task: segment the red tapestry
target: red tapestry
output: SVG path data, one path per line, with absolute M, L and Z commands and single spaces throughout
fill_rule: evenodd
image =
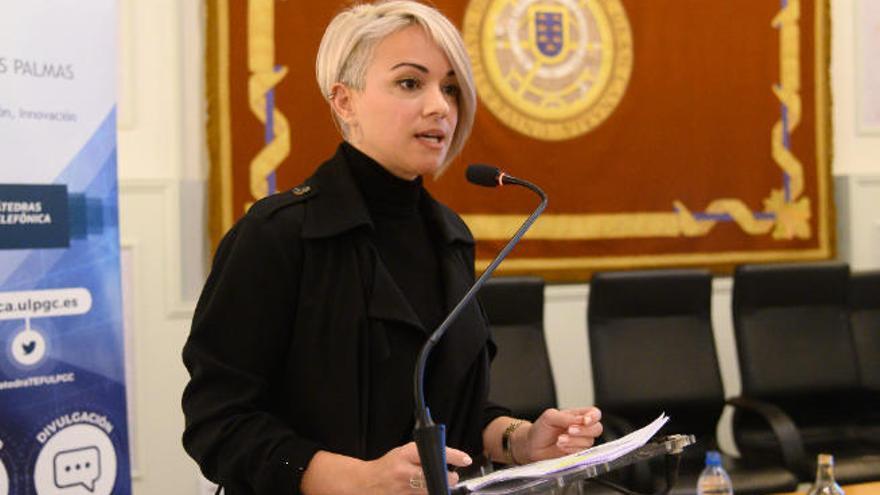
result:
M 828 4 L 823 0 L 732 2 L 725 0 L 436 0 L 435 5 L 459 26 L 472 59 L 480 103 L 472 136 L 462 154 L 439 180 L 425 180 L 432 193 L 461 214 L 478 240 L 478 268 L 484 267 L 537 203 L 532 193 L 514 188 L 487 191 L 465 183 L 463 173 L 468 163 L 489 163 L 540 185 L 550 197 L 549 208 L 499 271 L 509 273 L 532 273 L 556 280 L 578 280 L 595 270 L 674 266 L 708 266 L 721 270 L 746 262 L 828 259 L 833 255 L 833 209 L 830 178 L 830 108 L 828 78 Z M 255 199 L 296 185 L 333 153 L 340 139 L 314 78 L 314 58 L 325 26 L 348 2 L 209 0 L 207 72 L 212 170 L 211 229 L 214 242 Z

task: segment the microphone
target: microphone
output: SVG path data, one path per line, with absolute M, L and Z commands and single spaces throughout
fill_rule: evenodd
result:
M 475 164 L 468 167 L 466 174 L 467 180 L 474 184 L 486 187 L 494 187 L 507 184 L 523 186 L 539 195 L 541 202 L 453 309 L 425 343 L 420 352 L 414 373 L 414 395 L 416 406 L 414 436 L 423 470 L 429 495 L 449 495 L 445 449 L 445 424 L 434 424 L 424 398 L 424 373 L 429 354 L 461 312 L 473 299 L 485 282 L 518 242 L 546 207 L 548 199 L 545 193 L 538 187 L 530 182 L 511 176 L 490 165 Z
M 466 176 L 468 181 L 476 185 L 487 187 L 494 187 L 506 185 L 519 185 L 528 188 L 540 196 L 545 203 L 547 198 L 545 193 L 533 183 L 510 175 L 493 166 L 482 164 L 471 164 L 466 171 Z
M 473 164 L 468 167 L 466 171 L 466 179 L 473 184 L 488 187 L 495 187 L 503 184 L 499 179 L 503 177 L 504 174 L 496 167 L 483 164 Z

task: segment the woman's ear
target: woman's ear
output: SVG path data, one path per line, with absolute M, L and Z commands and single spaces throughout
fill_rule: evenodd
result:
M 355 122 L 356 118 L 356 114 L 354 106 L 354 100 L 355 96 L 353 90 L 344 84 L 336 82 L 331 88 L 330 97 L 330 103 L 331 107 L 341 122 L 350 128 Z

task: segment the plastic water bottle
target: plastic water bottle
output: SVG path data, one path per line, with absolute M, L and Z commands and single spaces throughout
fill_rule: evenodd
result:
M 721 457 L 719 452 L 715 451 L 708 451 L 706 454 L 706 466 L 699 476 L 697 483 L 697 491 L 698 495 L 730 495 L 734 494 L 731 481 L 728 475 L 721 465 Z
M 834 462 L 831 454 L 819 454 L 818 459 L 816 480 L 809 491 L 807 495 L 844 495 L 844 491 L 835 481 L 833 471 Z

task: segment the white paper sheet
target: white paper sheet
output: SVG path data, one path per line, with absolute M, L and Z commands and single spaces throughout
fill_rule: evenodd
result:
M 646 444 L 669 419 L 664 412 L 652 422 L 638 430 L 616 440 L 592 447 L 579 452 L 558 458 L 541 461 L 525 465 L 497 471 L 488 475 L 460 482 L 455 488 L 466 487 L 470 492 L 499 482 L 520 479 L 528 479 L 539 478 L 554 473 L 577 467 L 585 467 L 610 462 Z

